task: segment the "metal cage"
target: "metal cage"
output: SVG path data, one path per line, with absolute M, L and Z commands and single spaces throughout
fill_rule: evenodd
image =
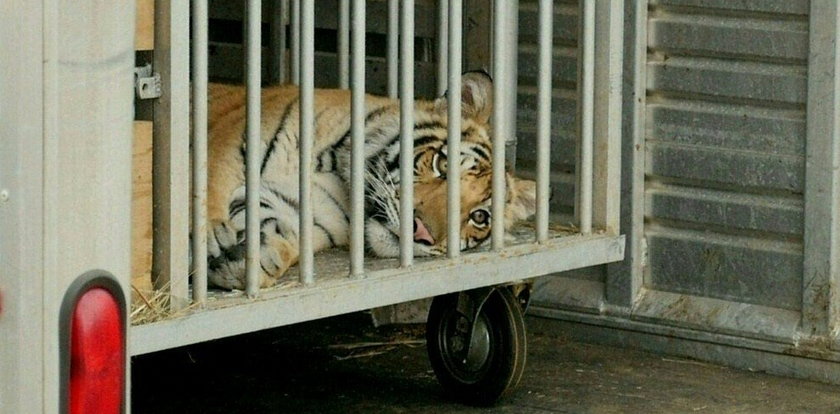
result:
M 174 318 L 132 328 L 129 351 L 135 355 L 261 329 L 466 290 L 621 260 L 625 242 L 619 231 L 620 136 L 622 41 L 620 32 L 596 29 L 622 18 L 620 3 L 584 0 L 578 185 L 576 203 L 578 230 L 566 235 L 550 231 L 548 201 L 551 110 L 551 61 L 552 1 L 540 0 L 539 104 L 536 223 L 533 231 L 521 233 L 513 244 L 506 244 L 502 222 L 504 202 L 505 137 L 515 137 L 518 10 L 518 2 L 493 1 L 491 73 L 494 79 L 493 147 L 493 215 L 492 242 L 488 251 L 465 254 L 450 247 L 446 258 L 415 261 L 412 254 L 412 225 L 401 225 L 399 261 L 365 258 L 363 238 L 363 134 L 365 81 L 365 1 L 339 1 L 338 54 L 339 87 L 352 90 L 352 133 L 351 232 L 349 254 L 338 251 L 313 256 L 311 192 L 314 72 L 314 15 L 316 2 L 283 0 L 275 8 L 279 25 L 289 24 L 290 39 L 280 30 L 280 51 L 290 42 L 289 55 L 274 56 L 278 78 L 299 85 L 301 99 L 300 192 L 300 261 L 296 271 L 300 283 L 296 287 L 258 289 L 257 272 L 259 264 L 258 169 L 260 111 L 262 2 L 247 0 L 245 27 L 247 106 L 247 287 L 244 292 L 208 292 L 206 254 L 207 83 L 208 17 L 207 0 L 194 0 L 191 7 L 185 2 L 157 2 L 155 68 L 163 80 L 162 94 L 155 106 L 155 264 L 156 284 L 169 290 L 173 309 L 191 308 Z M 388 1 L 387 94 L 401 97 L 401 114 L 401 222 L 411 223 L 413 180 L 411 167 L 414 87 L 414 1 Z M 439 1 L 438 90 L 460 90 L 462 66 L 462 1 Z M 459 246 L 459 184 L 457 171 L 448 173 L 448 245 Z M 449 97 L 449 166 L 456 171 L 460 155 L 460 96 Z M 192 232 L 192 267 L 184 259 L 190 252 L 190 228 Z

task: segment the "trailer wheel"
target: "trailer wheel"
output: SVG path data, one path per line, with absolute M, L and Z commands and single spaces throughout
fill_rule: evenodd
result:
M 470 318 L 457 310 L 459 293 L 435 297 L 431 306 L 427 324 L 427 346 L 431 365 L 446 394 L 455 399 L 468 404 L 484 406 L 491 405 L 514 390 L 522 376 L 526 355 L 526 336 L 522 309 L 517 299 L 508 288 L 498 288 L 492 292 L 477 314 L 470 346 L 466 344 L 470 329 Z

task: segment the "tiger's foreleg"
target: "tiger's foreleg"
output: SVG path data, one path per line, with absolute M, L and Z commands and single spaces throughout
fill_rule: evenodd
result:
M 232 201 L 229 206 L 228 217 L 211 219 L 208 224 L 208 260 L 209 280 L 212 285 L 228 289 L 245 289 L 247 252 L 246 231 L 245 191 L 243 187 L 234 192 Z M 298 259 L 297 234 L 288 221 L 289 212 L 287 203 L 283 203 L 274 192 L 264 186 L 260 192 L 260 227 L 259 238 L 260 242 L 259 279 L 260 287 L 268 287 L 274 285 Z

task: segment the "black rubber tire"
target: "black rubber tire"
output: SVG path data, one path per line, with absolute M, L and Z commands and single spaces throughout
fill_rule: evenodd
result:
M 430 309 L 426 332 L 429 357 L 433 369 L 445 393 L 452 398 L 466 404 L 480 406 L 487 406 L 510 394 L 517 386 L 523 374 L 526 356 L 526 336 L 523 313 L 518 300 L 508 288 L 499 288 L 494 291 L 486 301 L 479 314 L 482 334 L 476 337 L 488 338 L 486 352 L 482 349 L 480 367 L 469 367 L 465 358 L 456 358 L 452 338 L 459 335 L 453 332 L 461 316 L 456 309 L 458 293 L 440 296 L 434 299 Z

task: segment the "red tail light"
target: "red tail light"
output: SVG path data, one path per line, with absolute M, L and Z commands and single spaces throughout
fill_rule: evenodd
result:
M 63 327 L 65 349 L 62 349 L 63 387 L 63 413 L 76 414 L 119 414 L 124 412 L 124 398 L 126 377 L 125 360 L 125 320 L 124 301 L 119 287 L 111 277 L 90 277 L 83 277 L 69 289 L 65 302 Z

